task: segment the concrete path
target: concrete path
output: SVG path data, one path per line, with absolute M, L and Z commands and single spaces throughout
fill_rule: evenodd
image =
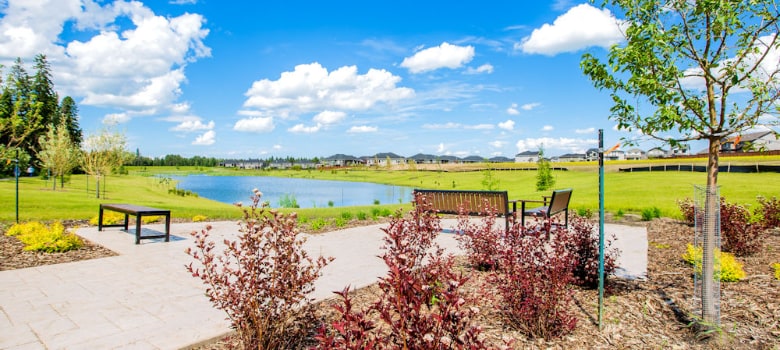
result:
M 134 236 L 117 228 L 108 228 L 100 233 L 95 226 L 79 229 L 78 234 L 119 254 L 114 257 L 0 272 L 0 349 L 177 349 L 221 336 L 230 330 L 224 312 L 215 309 L 204 295 L 205 286 L 185 270 L 184 265 L 193 260 L 184 253 L 185 248 L 194 246 L 189 232 L 204 229 L 205 223 L 172 224 L 170 243 L 159 240 L 145 240 L 139 245 L 134 245 Z M 383 225 L 373 225 L 310 236 L 305 246 L 312 256 L 332 256 L 337 258 L 323 270 L 323 276 L 318 280 L 313 297 L 318 300 L 334 296 L 332 292 L 349 285 L 357 288 L 371 284 L 386 271 L 383 262 L 379 259 Z M 622 250 L 619 274 L 624 277 L 639 278 L 646 276 L 647 256 L 646 228 L 607 224 L 604 228 L 608 235 L 616 234 L 616 247 Z M 219 241 L 223 238 L 234 238 L 238 228 L 236 222 L 214 222 L 212 236 Z M 439 245 L 454 253 L 460 252 L 453 234 L 441 234 L 438 239 Z M 163 231 L 163 225 L 144 225 L 149 234 Z M 455 220 L 442 220 L 442 228 L 454 228 Z

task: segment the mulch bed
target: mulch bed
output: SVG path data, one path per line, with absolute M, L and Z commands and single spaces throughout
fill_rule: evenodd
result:
M 693 238 L 693 228 L 677 221 L 666 219 L 656 219 L 648 224 L 648 280 L 611 280 L 605 300 L 602 330 L 597 326 L 598 310 L 597 290 L 573 289 L 575 302 L 571 309 L 579 320 L 575 332 L 551 341 L 529 339 L 508 327 L 489 302 L 483 301 L 479 305 L 481 313 L 477 319 L 487 340 L 498 347 L 506 339 L 514 339 L 514 348 L 548 349 L 585 348 L 603 349 L 626 348 L 776 349 L 780 342 L 780 281 L 774 279 L 771 264 L 780 262 L 780 231 L 775 230 L 764 233 L 764 249 L 754 256 L 737 258 L 743 263 L 748 277 L 739 283 L 721 283 L 721 326 L 714 336 L 704 339 L 691 329 L 690 319 L 695 308 L 692 301 L 693 285 L 691 274 L 693 269 L 680 258 Z M 0 238 L 0 270 L 28 267 L 115 255 L 110 250 L 88 243 L 84 248 L 67 253 L 51 254 L 24 252 L 16 239 L 2 234 Z M 491 287 L 485 283 L 486 274 L 465 268 L 472 278 L 466 288 L 467 293 L 474 295 Z M 354 292 L 358 309 L 376 300 L 378 288 L 371 286 Z M 227 349 L 236 344 L 236 338 L 229 337 L 200 345 L 197 349 Z M 319 315 L 326 323 L 333 314 L 331 306 L 336 300 L 326 300 L 317 305 Z M 371 221 L 363 223 L 351 222 L 350 226 L 376 223 Z

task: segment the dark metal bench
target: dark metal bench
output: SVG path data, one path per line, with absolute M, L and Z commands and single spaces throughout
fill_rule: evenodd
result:
M 485 203 L 486 200 L 491 209 L 496 211 L 496 214 L 505 217 L 507 230 L 510 226 L 510 222 L 509 218 L 516 209 L 516 203 L 508 200 L 508 195 L 507 191 L 490 191 L 468 190 L 440 190 L 414 189 L 415 198 L 418 194 L 425 197 L 434 209 L 443 214 L 460 214 L 461 209 L 469 215 L 484 215 Z M 513 202 L 513 208 L 511 212 L 509 209 L 509 203 Z
M 521 203 L 521 212 L 517 215 L 521 215 L 521 227 L 525 227 L 525 217 L 527 216 L 543 218 L 547 220 L 560 213 L 564 213 L 565 216 L 564 227 L 568 227 L 568 208 L 573 189 L 568 189 L 554 190 L 551 196 L 543 196 L 543 200 L 516 200 Z M 526 209 L 526 203 L 541 203 L 544 205 L 529 209 Z
M 100 204 L 98 223 L 98 230 L 102 231 L 103 227 L 124 227 L 124 231 L 128 231 L 128 219 L 129 215 L 134 215 L 136 219 L 136 237 L 135 244 L 140 244 L 140 240 L 142 239 L 165 238 L 166 243 L 170 241 L 170 210 L 159 209 L 155 208 L 128 204 Z M 141 236 L 141 225 L 143 216 L 165 216 L 165 235 L 159 235 Z M 104 210 L 108 210 L 123 213 L 124 215 L 124 224 L 117 224 L 103 225 L 103 218 Z

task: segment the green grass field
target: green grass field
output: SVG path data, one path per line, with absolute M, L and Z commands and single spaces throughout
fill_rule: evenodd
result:
M 73 175 L 63 189 L 51 190 L 51 183 L 37 177 L 21 177 L 19 184 L 19 221 L 40 220 L 79 220 L 92 218 L 97 215 L 99 203 L 123 202 L 171 209 L 173 217 L 187 219 L 203 214 L 210 219 L 235 219 L 241 217 L 241 211 L 235 206 L 193 196 L 184 197 L 168 193 L 171 184 L 165 184 L 153 175 L 166 174 L 251 175 L 358 181 L 437 189 L 484 189 L 485 172 L 467 168 L 449 172 L 436 171 L 368 169 L 362 168 L 333 170 L 267 171 L 193 167 L 128 167 L 129 175 L 111 176 L 106 180 L 104 198 L 96 198 L 94 179 L 81 175 Z M 659 208 L 663 216 L 678 217 L 677 200 L 693 197 L 693 185 L 703 185 L 706 179 L 704 173 L 681 172 L 649 172 L 626 173 L 616 172 L 617 165 L 611 164 L 605 176 L 605 209 L 611 212 L 638 213 L 647 208 Z M 775 173 L 748 174 L 722 173 L 718 176 L 722 194 L 728 201 L 755 206 L 757 196 L 771 197 L 780 194 L 780 175 Z M 595 212 L 598 207 L 598 173 L 595 164 L 565 164 L 570 171 L 554 171 L 557 188 L 574 188 L 571 206 L 575 209 L 589 209 Z M 511 199 L 536 199 L 550 191 L 535 192 L 536 171 L 529 170 L 498 169 L 491 171 L 492 177 L 498 181 L 497 188 L 508 191 Z M 0 222 L 11 222 L 15 220 L 15 183 L 13 179 L 2 179 L 0 183 Z M 347 213 L 370 212 L 375 206 L 360 207 L 296 209 L 300 216 L 309 219 L 338 217 Z M 389 204 L 379 207 L 394 211 L 400 207 L 409 208 L 409 205 Z M 777 159 L 762 159 L 771 163 Z M 247 189 L 248 198 L 252 189 Z M 633 162 L 630 166 L 640 166 Z

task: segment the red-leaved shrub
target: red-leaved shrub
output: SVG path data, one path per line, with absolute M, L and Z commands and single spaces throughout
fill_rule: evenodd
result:
M 365 313 L 376 313 L 382 323 L 378 327 L 365 323 L 364 316 L 348 307 L 349 298 L 342 295 L 344 305 L 339 308 L 341 319 L 334 322 L 331 330 L 321 329 L 318 337 L 320 349 L 346 348 L 355 349 L 482 349 L 487 348 L 479 337 L 480 329 L 470 321 L 478 310 L 465 308 L 466 300 L 460 289 L 468 278 L 454 272 L 454 258 L 450 255 L 445 255 L 443 251 L 434 241 L 441 229 L 439 219 L 424 196 L 416 196 L 409 220 L 398 214 L 392 218 L 387 228 L 382 229 L 385 233 L 382 258 L 388 268 L 388 274 L 379 280 L 380 297 Z M 377 333 L 371 335 L 364 334 L 369 331 Z
M 556 239 L 561 240 L 568 252 L 571 252 L 574 262 L 572 269 L 575 284 L 588 288 L 596 288 L 598 285 L 599 273 L 598 275 L 599 257 L 599 238 L 597 233 L 594 229 L 596 226 L 585 218 L 575 215 L 569 220 L 569 230 L 558 230 L 559 235 Z M 605 239 L 604 256 L 604 277 L 612 275 L 617 267 L 616 260 L 620 253 L 617 248 L 612 248 L 612 243 L 615 238 L 614 235 L 609 239 Z
M 365 312 L 354 310 L 351 298 L 349 294 L 349 287 L 345 287 L 345 290 L 335 292 L 341 301 L 341 304 L 336 304 L 332 306 L 337 313 L 339 318 L 331 323 L 332 331 L 329 332 L 326 325 L 322 325 L 318 331 L 318 335 L 314 338 L 319 342 L 315 349 L 342 349 L 361 350 L 380 349 L 382 344 L 378 341 L 374 323 L 368 319 Z
M 193 232 L 195 249 L 187 248 L 186 253 L 201 264 L 197 268 L 191 263 L 185 267 L 195 277 L 199 278 L 207 285 L 206 294 L 215 307 L 226 312 L 232 326 L 236 331 L 244 349 L 294 349 L 310 333 L 311 323 L 314 319 L 311 301 L 307 296 L 314 288 L 314 283 L 320 274 L 320 270 L 331 260 L 322 257 L 311 259 L 302 247 L 305 239 L 299 235 L 295 213 L 287 215 L 273 210 L 266 210 L 266 204 L 258 207 L 261 195 L 256 189 L 250 209 L 244 209 L 244 216 L 239 225 L 238 241 L 224 240 L 224 251 L 210 237 L 210 225 L 200 232 Z
M 768 199 L 759 195 L 758 200 L 761 206 L 757 211 L 760 215 L 761 219 L 761 224 L 767 229 L 773 228 L 780 227 L 780 201 L 775 197 Z
M 696 213 L 695 210 L 695 206 L 693 200 L 688 198 L 676 201 L 680 210 L 684 221 L 690 225 L 695 225 L 695 217 Z
M 457 228 L 459 247 L 465 251 L 468 263 L 475 269 L 483 271 L 489 271 L 498 268 L 498 264 L 500 259 L 500 243 L 505 233 L 505 227 L 501 225 L 496 226 L 497 209 L 490 207 L 489 200 L 485 200 L 481 212 L 483 219 L 478 223 L 474 223 L 469 220 L 465 210 L 461 210 L 462 214 L 459 215 Z
M 727 203 L 724 198 L 721 198 L 720 209 L 721 239 L 721 247 L 723 251 L 730 252 L 737 256 L 745 256 L 754 254 L 760 251 L 763 245 L 760 235 L 763 231 L 762 225 L 758 223 L 754 223 L 750 221 L 750 212 L 742 205 Z
M 555 238 L 565 235 L 566 228 L 558 226 L 550 226 L 538 220 L 523 231 L 515 224 L 506 234 L 502 244 L 500 269 L 492 275 L 492 280 L 498 291 L 499 303 L 507 320 L 520 331 L 530 337 L 550 339 L 567 334 L 575 328 L 577 320 L 572 311 L 572 293 L 570 285 L 575 280 L 571 270 L 575 263 L 574 256 L 568 251 L 563 241 Z M 552 239 L 548 240 L 546 236 L 548 226 Z

